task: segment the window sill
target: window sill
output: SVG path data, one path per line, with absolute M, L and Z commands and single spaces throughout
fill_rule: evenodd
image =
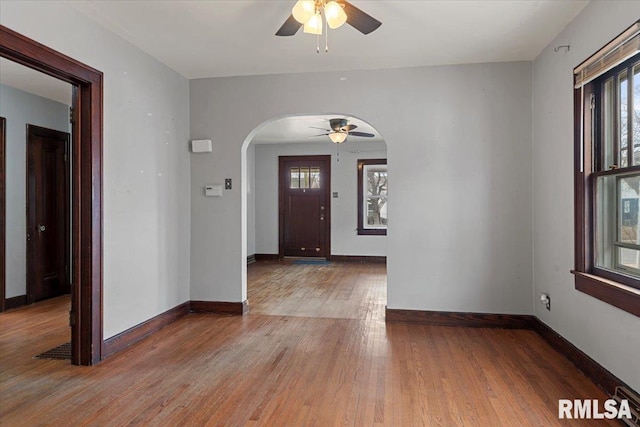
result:
M 358 229 L 357 233 L 359 234 L 357 235 L 382 235 L 386 236 L 387 234 L 387 230 L 385 229 Z
M 607 303 L 636 316 L 640 317 L 640 290 L 617 282 L 594 275 L 571 270 L 575 277 L 575 289 Z

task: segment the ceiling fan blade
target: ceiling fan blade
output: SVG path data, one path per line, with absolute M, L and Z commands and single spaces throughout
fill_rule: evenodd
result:
M 329 133 L 325 133 L 323 134 L 313 135 L 306 137 L 309 138 L 322 136 L 326 136 L 330 134 Z
M 313 126 L 309 126 L 309 128 L 316 129 L 328 132 L 332 131 L 331 130 L 323 128 Z
M 302 25 L 291 15 L 284 23 L 280 28 L 275 35 L 278 36 L 292 36 L 296 34 L 299 29 Z
M 357 128 L 358 126 L 356 125 L 351 124 L 344 126 L 339 129 L 342 131 L 349 132 Z
M 364 132 L 360 132 L 356 131 L 357 132 L 349 132 L 347 133 L 351 136 L 365 137 L 369 137 L 370 138 L 376 136 L 373 134 Z
M 372 32 L 381 26 L 381 22 L 364 12 L 347 1 L 343 1 L 344 11 L 347 16 L 347 23 L 349 24 L 365 35 Z

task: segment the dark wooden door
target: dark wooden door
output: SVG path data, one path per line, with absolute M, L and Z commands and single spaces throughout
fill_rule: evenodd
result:
M 280 257 L 290 256 L 303 257 L 319 257 L 330 258 L 330 156 L 281 156 L 279 168 L 280 194 L 280 246 L 279 253 Z
M 70 291 L 68 276 L 69 242 L 69 179 L 68 156 L 69 134 L 28 124 L 27 129 L 27 298 L 29 303 L 62 295 Z

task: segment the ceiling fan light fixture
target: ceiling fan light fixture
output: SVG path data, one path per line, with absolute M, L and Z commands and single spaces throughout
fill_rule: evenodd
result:
M 326 18 L 328 26 L 332 29 L 336 29 L 345 24 L 347 20 L 347 16 L 343 8 L 339 3 L 334 0 L 330 0 L 332 1 L 327 2 L 324 8 L 325 20 Z
M 312 16 L 316 13 L 314 0 L 298 0 L 292 9 L 292 14 L 297 21 L 302 24 L 306 24 Z
M 322 31 L 323 23 L 322 17 L 320 13 L 315 13 L 317 14 L 312 15 L 304 26 L 303 30 L 305 33 L 317 35 L 322 35 Z
M 345 132 L 332 132 L 328 134 L 328 135 L 330 139 L 333 143 L 339 144 L 343 143 L 346 139 L 348 134 Z

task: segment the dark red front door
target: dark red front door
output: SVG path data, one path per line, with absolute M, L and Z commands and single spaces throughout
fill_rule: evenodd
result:
M 329 244 L 330 238 L 330 156 L 298 156 L 294 157 L 280 157 L 280 256 L 313 257 L 321 257 L 328 258 L 330 254 Z
M 69 238 L 69 177 L 67 164 L 67 149 L 69 142 L 69 134 L 28 124 L 27 157 L 27 294 L 29 303 L 69 293 L 70 289 L 68 277 Z

